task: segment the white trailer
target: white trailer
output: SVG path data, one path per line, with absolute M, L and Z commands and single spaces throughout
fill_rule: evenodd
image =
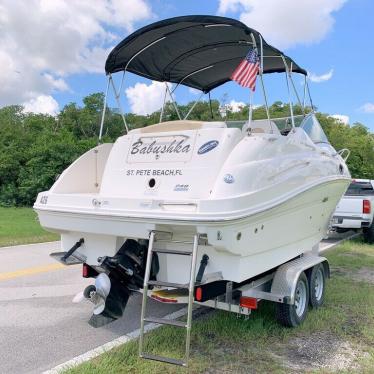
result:
M 187 367 L 188 366 L 193 304 L 231 312 L 248 317 L 252 310 L 256 310 L 260 301 L 265 300 L 277 303 L 276 318 L 281 324 L 288 327 L 295 327 L 301 324 L 305 319 L 308 311 L 308 307 L 317 308 L 323 304 L 324 300 L 326 278 L 330 277 L 329 261 L 324 257 L 318 255 L 319 246 L 310 249 L 300 256 L 273 269 L 239 284 L 222 280 L 218 273 L 215 280 L 204 277 L 204 270 L 209 260 L 208 256 L 203 256 L 196 277 L 195 273 L 197 256 L 197 249 L 200 243 L 204 244 L 204 237 L 194 236 L 193 242 L 182 242 L 165 239 L 165 232 L 151 231 L 148 249 L 147 264 L 144 281 L 139 350 L 140 357 Z M 150 354 L 143 351 L 144 343 L 144 327 L 146 322 L 169 325 L 186 329 L 186 347 L 185 356 L 182 360 Z M 154 255 L 161 256 L 182 256 L 191 258 L 191 266 L 190 281 L 185 284 L 178 284 L 154 280 L 150 280 L 151 267 Z M 164 303 L 188 303 L 187 321 L 185 322 L 146 316 L 147 301 L 149 297 Z M 178 249 L 170 250 L 170 244 Z

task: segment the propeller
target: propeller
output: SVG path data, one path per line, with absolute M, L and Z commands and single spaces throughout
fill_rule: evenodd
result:
M 109 294 L 111 287 L 111 282 L 109 276 L 105 273 L 100 273 L 95 280 L 95 284 L 87 286 L 84 291 L 78 293 L 73 299 L 73 303 L 78 303 L 84 300 L 89 300 L 95 305 L 94 309 L 93 314 L 97 315 L 103 312 L 105 308 L 106 299 Z

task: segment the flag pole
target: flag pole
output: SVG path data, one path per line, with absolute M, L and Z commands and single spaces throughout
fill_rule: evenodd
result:
M 249 116 L 248 118 L 249 128 L 251 125 L 253 113 L 253 93 L 254 93 L 250 88 L 249 105 Z

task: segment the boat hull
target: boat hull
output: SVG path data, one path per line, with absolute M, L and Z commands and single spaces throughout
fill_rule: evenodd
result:
M 52 231 L 61 233 L 62 249 L 66 251 L 83 236 L 85 243 L 78 252 L 85 257 L 88 264 L 97 266 L 99 257 L 114 256 L 126 238 L 147 239 L 151 230 L 156 230 L 173 233 L 173 239 L 189 238 L 196 233 L 206 236 L 207 242 L 198 248 L 198 259 L 206 254 L 210 257 L 206 272 L 207 278 L 211 274 L 219 274 L 219 278 L 236 282 L 241 282 L 278 266 L 312 249 L 325 236 L 331 215 L 349 183 L 349 178 L 341 178 L 318 183 L 286 200 L 262 210 L 234 219 L 220 219 L 203 220 L 198 216 L 194 219 L 158 219 L 147 217 L 140 218 L 124 214 L 102 214 L 71 212 L 36 208 L 42 226 Z M 159 254 L 160 266 L 159 280 L 182 283 L 189 280 L 189 262 L 184 260 L 182 256 L 165 255 Z

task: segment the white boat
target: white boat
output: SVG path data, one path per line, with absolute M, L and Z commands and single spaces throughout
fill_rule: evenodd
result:
M 150 277 L 166 288 L 174 283 L 189 284 L 191 274 L 190 263 L 177 253 L 185 251 L 197 237 L 196 256 L 192 265 L 199 270 L 198 283 L 202 285 L 232 282 L 236 284 L 246 282 L 312 250 L 326 234 L 331 215 L 350 182 L 350 175 L 344 159 L 329 143 L 314 112 L 312 102 L 307 108 L 304 102 L 309 92 L 305 79 L 304 99 L 299 102 L 304 114 L 294 117 L 292 97 L 300 99 L 292 79 L 293 74 L 307 75 L 293 60 L 265 42 L 258 32 L 233 19 L 209 16 L 185 16 L 158 22 L 138 30 L 116 46 L 107 59 L 108 88 L 113 87 L 119 108 L 123 81 L 117 90 L 112 74 L 128 71 L 153 80 L 188 86 L 206 93 L 230 80 L 230 76 L 251 48 L 257 51 L 259 58 L 258 86 L 263 89 L 266 109 L 267 103 L 262 77 L 268 73 L 285 73 L 290 97 L 290 116 L 284 119 L 271 119 L 267 109 L 268 119 L 252 120 L 252 105 L 247 121 L 232 123 L 220 119 L 209 122 L 189 120 L 178 113 L 180 120 L 163 122 L 161 113 L 160 123 L 138 129 L 130 129 L 123 114 L 126 133 L 113 144 L 99 144 L 79 158 L 61 174 L 50 190 L 39 193 L 34 207 L 44 228 L 61 234 L 61 255 L 64 262 L 83 262 L 86 276 L 106 275 L 99 278 L 107 284 L 101 303 L 96 303 L 95 313 L 115 318 L 121 315 L 131 291 L 142 291 L 147 258 L 150 234 L 156 232 L 158 242 L 163 248 L 149 267 Z M 166 83 L 165 96 L 172 97 L 172 89 Z M 100 139 L 104 129 L 101 121 Z

